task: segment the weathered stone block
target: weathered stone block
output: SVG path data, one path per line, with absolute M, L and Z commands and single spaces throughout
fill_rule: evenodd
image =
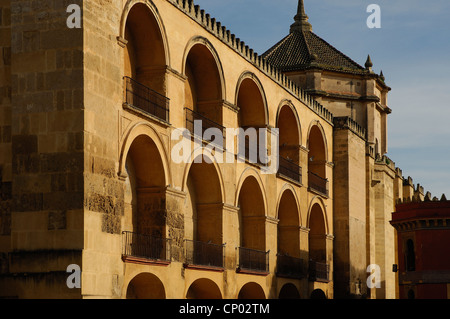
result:
M 12 205 L 12 211 L 15 212 L 38 211 L 42 210 L 43 208 L 43 194 L 41 193 L 31 193 L 27 194 L 13 194 Z
M 12 166 L 12 170 L 14 174 L 21 174 L 38 173 L 39 171 L 39 156 L 35 153 L 36 154 L 24 155 L 21 154 L 17 155 L 13 154 Z
M 29 154 L 36 153 L 38 149 L 38 141 L 37 136 L 33 135 L 16 135 L 12 137 L 12 151 L 14 155 L 25 154 Z
M 84 147 L 84 133 L 82 132 L 73 132 L 67 134 L 68 142 L 68 151 L 82 151 Z
M 65 174 L 52 174 L 51 177 L 51 191 L 54 192 L 61 192 L 67 191 L 67 175 Z
M 57 230 L 66 229 L 66 211 L 58 211 L 56 212 L 49 212 L 48 217 L 48 230 Z
M 92 193 L 85 199 L 84 207 L 91 211 L 99 212 L 111 215 L 115 215 L 120 216 L 123 210 L 123 201 L 118 200 L 118 199 L 111 196 Z
M 0 128 L 1 134 L 0 138 L 0 142 L 6 143 L 10 143 L 11 141 L 11 127 L 9 124 L 8 126 L 4 126 Z
M 82 46 L 83 42 L 83 32 L 78 29 L 63 28 L 63 29 L 50 30 L 41 32 L 41 36 L 40 47 L 43 50 L 62 48 L 70 48 L 78 46 Z
M 83 153 L 54 153 L 50 154 L 40 154 L 41 168 L 41 172 L 44 173 L 55 172 L 53 173 L 72 172 L 82 172 L 84 167 L 84 158 Z
M 113 215 L 109 214 L 102 214 L 102 232 L 104 232 L 114 234 L 120 234 L 121 230 L 121 223 L 120 216 Z
M 11 64 L 11 48 L 9 47 L 3 47 L 3 64 L 6 66 L 10 66 Z
M 45 74 L 45 79 L 46 89 L 51 90 L 57 90 L 73 88 L 79 88 L 83 80 L 83 69 L 78 70 L 68 69 L 59 71 L 49 72 Z
M 43 194 L 43 210 L 70 210 L 81 209 L 83 206 L 83 196 L 84 198 L 83 192 L 55 192 L 51 193 L 47 193 Z

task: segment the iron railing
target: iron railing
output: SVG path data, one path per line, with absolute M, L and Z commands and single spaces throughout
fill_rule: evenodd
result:
M 318 262 L 311 260 L 309 262 L 309 280 L 312 281 L 323 281 L 328 282 L 329 280 L 329 265 L 325 263 Z
M 301 184 L 302 182 L 302 168 L 294 162 L 280 156 L 279 159 L 279 168 L 278 173 L 281 175 Z
M 223 268 L 224 262 L 224 252 L 225 244 L 221 245 L 190 240 L 185 240 L 185 256 L 187 265 L 195 265 L 212 267 Z
M 282 254 L 277 254 L 277 276 L 283 276 L 292 278 L 296 278 L 300 279 L 305 277 L 306 273 L 303 259 L 298 258 Z
M 130 106 L 159 119 L 165 122 L 169 122 L 169 99 L 163 95 L 140 83 L 134 80 L 129 77 L 124 77 L 125 85 L 125 103 Z
M 226 148 L 226 131 L 225 127 L 211 120 L 205 116 L 199 113 L 185 107 L 186 117 L 186 127 L 191 133 L 191 135 L 198 137 L 196 138 L 204 139 L 206 130 L 212 128 L 218 129 L 221 132 L 223 139 L 213 142 L 222 148 Z M 195 121 L 201 121 L 201 131 L 199 132 L 195 131 Z M 201 136 L 196 135 L 201 132 Z M 222 143 L 222 145 L 219 144 Z M 210 142 L 212 141 L 207 141 Z
M 319 176 L 313 172 L 309 171 L 308 174 L 308 184 L 309 188 L 314 190 L 326 196 L 329 196 L 329 191 L 328 180 Z
M 250 271 L 268 273 L 269 271 L 269 251 L 263 251 L 246 248 L 238 247 L 238 270 L 240 271 L 244 270 L 245 271 Z
M 256 145 L 251 145 L 255 147 L 250 147 L 250 138 L 247 136 L 243 136 L 245 137 L 238 136 L 238 155 L 240 159 L 246 160 L 253 164 L 257 164 L 261 166 L 265 166 L 268 164 L 263 162 L 267 162 L 268 158 L 268 152 L 266 147 L 265 149 L 265 154 L 260 154 L 260 148 L 261 146 L 259 141 L 257 139 Z M 245 138 L 246 139 L 242 140 L 242 144 L 244 145 L 244 149 L 241 148 L 241 138 Z M 261 156 L 265 156 L 264 161 L 261 158 Z
M 161 238 L 149 235 L 135 233 L 127 231 L 122 232 L 123 248 L 123 256 L 142 258 L 151 260 L 170 261 L 170 239 Z

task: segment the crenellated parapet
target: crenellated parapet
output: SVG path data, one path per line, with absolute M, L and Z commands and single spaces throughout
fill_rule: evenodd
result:
M 403 181 L 403 186 L 409 186 L 414 187 L 413 180 L 411 177 L 407 177 L 409 178 L 404 178 Z
M 414 203 L 431 202 L 444 202 L 448 201 L 444 193 L 441 197 L 440 199 L 434 195 L 434 198 L 430 192 L 427 192 L 422 200 L 420 197 L 421 196 L 413 196 L 412 198 L 408 197 L 402 199 L 398 199 L 396 202 L 396 204 Z
M 325 120 L 332 124 L 333 122 L 333 114 L 303 90 L 299 87 L 277 68 L 267 62 L 263 57 L 259 55 L 239 38 L 209 14 L 204 11 L 199 5 L 195 5 L 193 0 L 170 0 L 168 1 L 202 26 L 220 40 L 231 48 L 249 62 L 296 97 L 308 107 Z
M 403 198 L 396 199 L 396 204 L 414 203 L 429 202 L 447 201 L 445 194 L 442 195 L 440 199 L 434 195 L 434 198 L 429 191 L 425 193 L 424 187 L 419 184 L 415 185 L 412 178 L 409 175 L 407 178 L 403 177 Z
M 380 156 L 381 155 L 376 155 L 375 162 L 375 163 L 379 164 L 383 164 L 386 165 L 394 171 L 396 170 L 395 164 L 388 156 L 384 155 Z
M 365 140 L 367 139 L 366 130 L 355 121 L 349 117 L 334 117 L 333 120 L 334 126 L 335 124 L 335 129 L 348 129 L 360 137 Z

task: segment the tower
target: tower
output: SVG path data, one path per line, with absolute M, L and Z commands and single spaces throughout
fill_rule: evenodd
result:
M 368 143 L 374 148 L 376 154 L 383 155 L 387 153 L 387 117 L 392 111 L 387 105 L 387 94 L 391 90 L 384 81 L 384 76 L 376 74 L 372 69 L 373 64 L 369 55 L 364 67 L 363 67 L 313 32 L 313 28 L 305 11 L 304 0 L 299 0 L 297 13 L 294 18 L 294 22 L 290 27 L 290 33 L 264 53 L 263 57 L 270 63 L 279 69 L 329 110 L 337 117 L 346 116 L 355 121 L 366 130 Z
M 392 111 L 387 105 L 387 94 L 391 89 L 386 85 L 384 75 L 374 73 L 372 60 L 369 55 L 363 67 L 314 33 L 303 0 L 299 0 L 296 14 L 288 35 L 262 54 L 265 59 L 280 70 L 294 82 L 334 114 L 333 152 L 334 196 L 333 200 L 335 237 L 334 244 L 335 297 L 344 298 L 366 295 L 373 298 L 393 298 L 395 294 L 395 277 L 392 273 L 391 266 L 395 259 L 393 240 L 394 232 L 389 225 L 389 215 L 395 208 L 392 201 L 401 188 L 398 185 L 401 178 L 395 168 L 394 163 L 385 156 L 388 150 L 387 135 L 387 117 Z M 366 267 L 372 264 L 380 264 L 383 276 L 383 288 L 371 291 L 365 285 L 367 276 Z

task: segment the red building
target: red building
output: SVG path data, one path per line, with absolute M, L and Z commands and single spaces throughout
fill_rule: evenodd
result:
M 397 204 L 396 212 L 392 214 L 392 226 L 397 230 L 398 260 L 398 273 L 399 295 L 400 299 L 450 299 L 450 202 L 443 197 L 440 201 L 436 200 L 410 201 Z

